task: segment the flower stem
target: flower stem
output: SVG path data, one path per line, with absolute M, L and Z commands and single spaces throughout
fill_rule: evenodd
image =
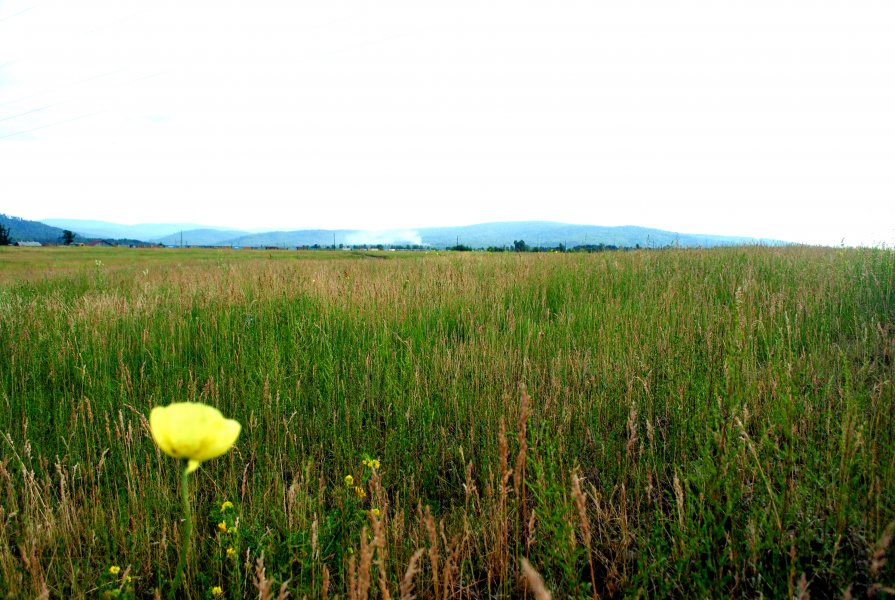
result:
M 180 587 L 182 574 L 185 566 L 190 543 L 192 525 L 191 520 L 191 513 L 188 492 L 188 482 L 189 470 L 185 469 L 182 475 L 181 484 L 181 491 L 184 513 L 184 521 L 181 551 L 175 577 L 169 597 L 173 599 Z

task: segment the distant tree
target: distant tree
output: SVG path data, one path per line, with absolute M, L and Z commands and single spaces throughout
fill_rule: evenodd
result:
M 75 235 L 72 231 L 68 230 L 64 230 L 62 235 L 63 243 L 66 245 L 70 245 L 74 242 Z
M 5 246 L 11 244 L 11 240 L 9 232 L 9 229 L 4 226 L 0 223 L 0 246 Z
M 525 252 L 529 249 L 526 243 L 522 240 L 514 240 L 513 245 L 514 251 L 519 252 Z

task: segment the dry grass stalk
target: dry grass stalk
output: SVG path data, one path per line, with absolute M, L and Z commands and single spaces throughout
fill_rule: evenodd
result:
M 256 562 L 255 571 L 255 586 L 258 591 L 258 596 L 260 600 L 269 600 L 271 597 L 271 589 L 273 582 L 266 578 L 266 571 L 264 565 L 264 553 L 263 550 Z
M 877 578 L 880 574 L 887 561 L 886 554 L 888 548 L 892 541 L 895 530 L 895 520 L 886 527 L 874 550 L 871 561 L 870 572 L 872 577 Z
M 370 484 L 372 505 L 380 509 L 381 513 L 385 515 L 389 507 L 388 497 L 382 485 L 380 473 L 374 470 L 371 477 Z
M 452 540 L 449 548 L 442 572 L 442 598 L 447 598 L 452 597 L 450 593 L 454 586 L 454 578 L 458 571 L 458 563 L 460 554 L 462 549 L 463 543 L 459 535 Z
M 591 577 L 592 591 L 596 595 L 595 573 L 593 563 L 592 536 L 591 528 L 587 514 L 586 499 L 581 487 L 581 481 L 576 468 L 571 473 L 572 496 L 578 513 L 579 525 L 582 537 L 587 553 Z
M 677 473 L 675 473 L 673 479 L 673 485 L 675 494 L 678 517 L 678 523 L 681 530 L 685 531 L 685 520 L 684 515 L 685 515 L 684 492 Z
M 628 440 L 626 446 L 626 455 L 629 461 L 633 459 L 639 440 L 637 428 L 637 423 L 638 411 L 636 405 L 632 401 L 627 422 Z
M 439 599 L 439 562 L 438 539 L 436 527 L 434 519 L 431 513 L 431 508 L 427 505 L 425 509 L 425 516 L 424 521 L 429 539 L 429 556 L 432 572 L 434 592 L 434 597 Z
M 527 426 L 530 415 L 530 399 L 524 386 L 522 390 L 521 407 L 519 417 L 517 424 L 517 440 L 519 448 L 514 467 L 513 476 L 513 481 L 514 493 L 518 497 L 524 482 L 525 468 L 525 463 L 527 451 Z
M 408 566 L 400 585 L 400 600 L 414 600 L 413 589 L 413 582 L 414 578 L 420 571 L 419 562 L 422 556 L 425 552 L 425 548 L 419 548 L 412 556 L 408 564 Z
M 509 455 L 508 442 L 506 436 L 505 418 L 501 416 L 499 424 L 498 440 L 499 460 L 499 476 L 501 483 L 500 496 L 506 495 L 505 483 L 509 478 L 512 473 L 508 468 L 508 453 Z
M 378 573 L 378 581 L 383 600 L 390 600 L 390 594 L 388 589 L 387 574 L 385 564 L 387 557 L 385 528 L 383 523 L 385 515 L 378 517 L 370 513 L 370 519 L 372 523 L 374 533 L 373 546 L 376 549 Z
M 521 566 L 523 575 L 527 583 L 528 587 L 532 592 L 536 600 L 552 600 L 552 595 L 546 587 L 542 577 L 532 566 L 524 556 L 521 560 Z
M 325 600 L 328 600 L 329 596 L 330 577 L 330 573 L 326 565 L 323 566 L 321 597 Z
M 501 415 L 500 420 L 498 436 L 499 466 L 498 481 L 498 510 L 492 516 L 497 534 L 497 541 L 496 556 L 497 566 L 500 576 L 505 579 L 509 561 L 509 545 L 508 541 L 509 531 L 508 500 L 508 484 L 513 472 L 508 466 L 508 456 L 509 452 L 506 432 L 505 419 Z
M 470 509 L 470 501 L 473 497 L 478 501 L 479 493 L 472 476 L 473 464 L 471 460 L 467 464 L 465 471 L 465 481 L 463 486 L 465 497 L 465 507 L 467 514 Z
M 735 422 L 740 430 L 740 436 L 755 461 L 756 467 L 764 482 L 768 493 L 768 498 L 774 515 L 778 530 L 782 533 L 783 529 L 782 523 L 777 508 L 773 491 L 769 479 L 762 466 L 762 462 L 747 431 L 747 425 L 749 417 L 749 413 L 748 408 L 744 406 L 743 411 L 743 418 L 735 417 Z
M 357 577 L 357 589 L 356 596 L 357 600 L 367 600 L 369 596 L 369 592 L 371 581 L 371 574 L 372 560 L 375 548 L 368 540 L 367 528 L 365 527 L 361 531 L 360 548 L 360 556 Z
M 356 563 L 356 559 L 353 555 L 349 558 L 348 565 L 348 578 L 349 600 L 357 600 L 357 584 Z
M 528 555 L 533 544 L 534 544 L 536 533 L 536 511 L 533 509 L 530 514 L 526 529 L 527 530 L 526 545 L 526 555 Z
M 806 574 L 807 573 L 803 572 L 798 583 L 795 596 L 796 600 L 810 600 L 810 595 L 808 591 L 808 584 Z
M 287 580 L 282 583 L 278 591 L 277 600 L 287 600 L 290 594 L 287 590 L 288 585 L 290 580 Z

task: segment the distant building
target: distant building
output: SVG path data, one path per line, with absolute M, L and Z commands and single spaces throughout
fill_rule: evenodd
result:
M 34 241 L 19 241 L 14 244 L 15 246 L 24 247 L 41 247 L 42 245 L 41 243 Z
M 113 247 L 116 245 L 106 240 L 95 240 L 87 242 L 87 246 L 96 247 Z

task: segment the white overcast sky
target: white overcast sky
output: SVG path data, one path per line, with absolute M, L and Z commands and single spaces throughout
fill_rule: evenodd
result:
M 333 228 L 385 229 L 535 219 L 604 225 L 641 225 L 684 232 L 748 235 L 824 244 L 895 244 L 895 4 L 892 0 L 592 1 L 530 2 L 518 0 L 391 1 L 0 0 L 0 212 L 32 219 L 66 217 L 129 223 L 176 222 L 268 229 Z

